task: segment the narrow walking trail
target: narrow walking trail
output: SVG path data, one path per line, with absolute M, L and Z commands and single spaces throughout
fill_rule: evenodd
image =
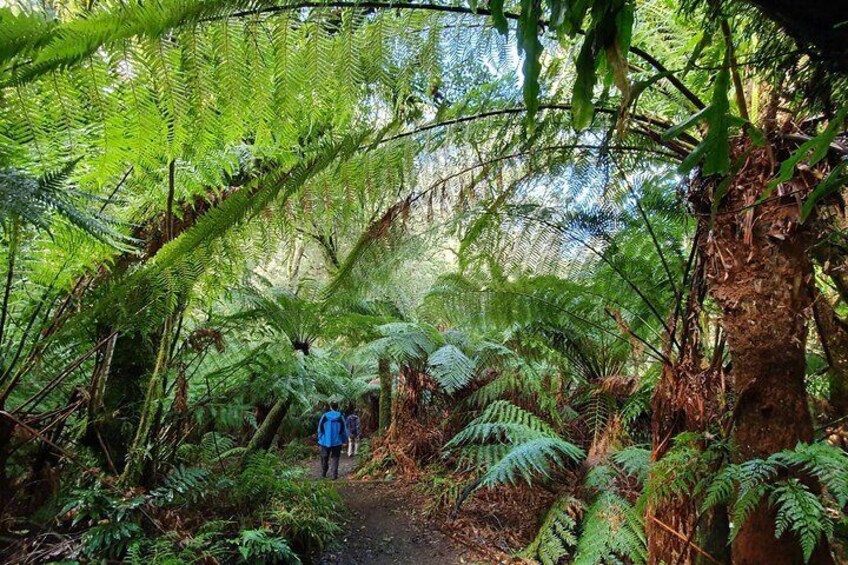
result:
M 395 483 L 386 481 L 364 481 L 351 478 L 356 465 L 355 460 L 344 454 L 339 465 L 339 477 L 337 487 L 347 507 L 344 523 L 345 530 L 336 547 L 320 556 L 316 562 L 320 565 L 452 565 L 484 563 L 475 557 L 470 549 L 461 545 L 429 524 L 406 490 Z M 310 465 L 310 478 L 321 481 L 317 458 Z

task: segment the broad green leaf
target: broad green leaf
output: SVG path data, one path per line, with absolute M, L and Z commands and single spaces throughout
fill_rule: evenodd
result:
M 539 78 L 541 71 L 541 64 L 540 60 L 542 48 L 538 35 L 539 30 L 538 21 L 541 15 L 539 0 L 522 0 L 522 6 L 517 29 L 518 51 L 524 55 L 524 59 L 522 68 L 524 77 L 523 95 L 527 111 L 527 119 L 532 120 L 538 110 L 540 91 Z
M 504 0 L 490 0 L 489 6 L 492 16 L 493 24 L 497 31 L 503 35 L 507 35 L 508 31 L 508 23 L 504 14 Z
M 681 163 L 678 168 L 681 173 L 689 173 L 700 161 L 706 152 L 707 148 L 706 144 L 703 142 L 696 146 L 693 150 Z
M 563 23 L 560 29 L 566 36 L 573 36 L 581 29 L 583 21 L 590 6 L 590 0 L 575 0 L 566 4 L 566 11 L 564 17 Z
M 704 141 L 708 149 L 706 153 L 703 171 L 704 175 L 723 174 L 730 169 L 730 148 L 729 131 L 730 123 L 729 116 L 730 106 L 727 93 L 729 88 L 730 76 L 729 69 L 726 64 L 718 74 L 714 88 L 710 111 L 707 116 L 707 122 L 710 128 Z
M 828 174 L 828 176 L 817 185 L 804 202 L 801 209 L 800 220 L 803 223 L 810 215 L 819 201 L 831 194 L 837 191 L 848 183 L 848 174 L 846 174 L 846 167 L 847 163 L 843 161 Z
M 622 54 L 626 55 L 630 48 L 631 44 L 634 19 L 634 7 L 632 3 L 628 2 L 617 12 L 615 21 L 618 44 Z
M 711 106 L 706 106 L 705 108 L 691 115 L 680 123 L 669 128 L 662 133 L 662 138 L 665 140 L 675 139 L 680 135 L 690 129 L 695 125 L 705 120 L 710 110 Z
M 810 166 L 815 165 L 826 155 L 830 145 L 833 141 L 846 117 L 848 107 L 842 107 L 823 132 L 802 144 L 789 158 L 782 163 L 778 175 L 770 181 L 760 200 L 767 198 L 778 185 L 791 179 L 797 165 L 809 155 L 806 161 Z
M 596 63 L 593 45 L 594 41 L 594 33 L 590 31 L 587 35 L 576 61 L 576 68 L 577 74 L 572 94 L 572 110 L 573 126 L 576 131 L 581 131 L 590 125 L 594 116 L 593 95 L 597 78 L 596 73 Z

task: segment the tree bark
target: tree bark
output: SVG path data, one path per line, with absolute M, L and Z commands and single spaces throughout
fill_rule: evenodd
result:
M 251 439 L 247 446 L 246 451 L 248 454 L 253 453 L 259 450 L 266 450 L 271 447 L 278 430 L 289 409 L 290 402 L 287 397 L 277 400 Z
M 711 294 L 719 306 L 732 360 L 736 404 L 733 413 L 733 437 L 738 461 L 767 457 L 776 452 L 813 440 L 813 428 L 805 391 L 807 317 L 813 299 L 812 266 L 807 253 L 813 232 L 798 222 L 799 207 L 794 197 L 772 199 L 753 207 L 774 173 L 772 161 L 766 151 L 741 140 L 735 143 L 734 155 L 746 163 L 734 177 L 714 217 L 712 238 L 708 247 L 707 275 L 711 280 Z M 770 564 L 787 565 L 803 562 L 800 544 L 790 533 L 775 539 L 775 511 L 763 500 L 745 522 L 732 546 L 733 564 L 738 565 Z M 828 543 L 823 539 L 812 558 L 813 563 L 832 564 Z M 814 186 L 809 179 L 795 178 L 787 195 Z M 715 186 L 708 181 L 703 190 L 710 191 Z
M 652 460 L 661 460 L 672 446 L 673 439 L 682 432 L 714 432 L 723 411 L 723 379 L 721 363 L 722 348 L 717 346 L 712 363 L 705 367 L 701 339 L 700 314 L 706 291 L 704 276 L 704 246 L 708 225 L 701 219 L 695 242 L 695 263 L 692 270 L 691 285 L 681 321 L 678 358 L 674 363 L 666 362 L 652 401 Z M 718 508 L 704 517 L 699 515 L 700 501 L 689 497 L 681 497 L 649 504 L 645 529 L 648 540 L 648 562 L 652 565 L 664 563 L 690 564 L 695 563 L 700 554 L 695 550 L 695 543 L 702 547 L 703 541 L 724 540 L 717 543 L 710 543 L 710 557 L 722 563 L 730 562 L 726 546 L 728 531 Z M 671 336 L 667 336 L 666 357 L 672 357 Z
M 384 359 L 380 359 L 378 363 L 378 370 L 380 387 L 379 410 L 379 431 L 384 432 L 391 426 L 392 413 L 392 378 L 389 360 Z

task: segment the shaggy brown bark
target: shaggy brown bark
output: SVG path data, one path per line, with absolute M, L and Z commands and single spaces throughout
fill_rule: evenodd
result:
M 815 179 L 796 177 L 785 197 L 772 199 L 753 207 L 774 172 L 773 162 L 766 150 L 753 147 L 745 141 L 735 143 L 734 155 L 745 163 L 731 180 L 730 186 L 715 215 L 708 253 L 707 274 L 710 280 L 710 292 L 720 307 L 733 365 L 734 387 L 737 399 L 733 414 L 733 433 L 738 461 L 766 457 L 776 452 L 814 439 L 805 387 L 807 320 L 813 297 L 812 266 L 808 256 L 808 247 L 813 241 L 812 230 L 798 222 L 799 206 L 793 193 L 806 193 Z M 775 539 L 775 511 L 764 500 L 746 520 L 732 546 L 733 564 L 738 565 L 770 564 L 785 565 L 804 562 L 797 538 L 787 535 Z M 815 563 L 833 563 L 827 542 L 822 540 L 811 559 Z M 709 193 L 715 186 L 708 182 L 703 189 Z
M 717 425 L 723 411 L 722 400 L 724 387 L 721 363 L 722 348 L 717 348 L 712 362 L 706 363 L 703 357 L 699 319 L 705 294 L 703 246 L 705 242 L 706 222 L 702 221 L 696 240 L 696 261 L 694 266 L 691 287 L 684 311 L 680 336 L 681 347 L 677 361 L 664 363 L 663 372 L 652 399 L 652 459 L 657 462 L 669 451 L 675 436 L 686 431 L 706 432 Z M 698 500 L 683 497 L 672 500 L 663 500 L 661 504 L 649 503 L 646 524 L 650 565 L 668 563 L 693 564 L 706 552 L 713 562 L 729 562 L 726 550 L 726 531 L 721 531 L 727 524 L 708 515 L 707 520 L 699 519 Z M 700 547 L 702 538 L 706 540 L 723 539 L 724 543 L 709 543 L 710 548 Z M 666 356 L 672 356 L 671 348 L 667 347 Z

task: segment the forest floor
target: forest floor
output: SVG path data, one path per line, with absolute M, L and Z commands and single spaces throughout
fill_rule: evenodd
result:
M 337 488 L 346 505 L 346 513 L 343 519 L 344 532 L 335 546 L 317 558 L 318 565 L 451 565 L 489 563 L 476 556 L 473 551 L 450 538 L 424 517 L 416 496 L 410 491 L 410 487 L 393 481 L 377 480 L 361 480 L 352 478 L 357 461 L 344 453 L 340 462 Z M 321 480 L 317 455 L 314 460 L 307 463 L 310 477 L 314 480 Z

